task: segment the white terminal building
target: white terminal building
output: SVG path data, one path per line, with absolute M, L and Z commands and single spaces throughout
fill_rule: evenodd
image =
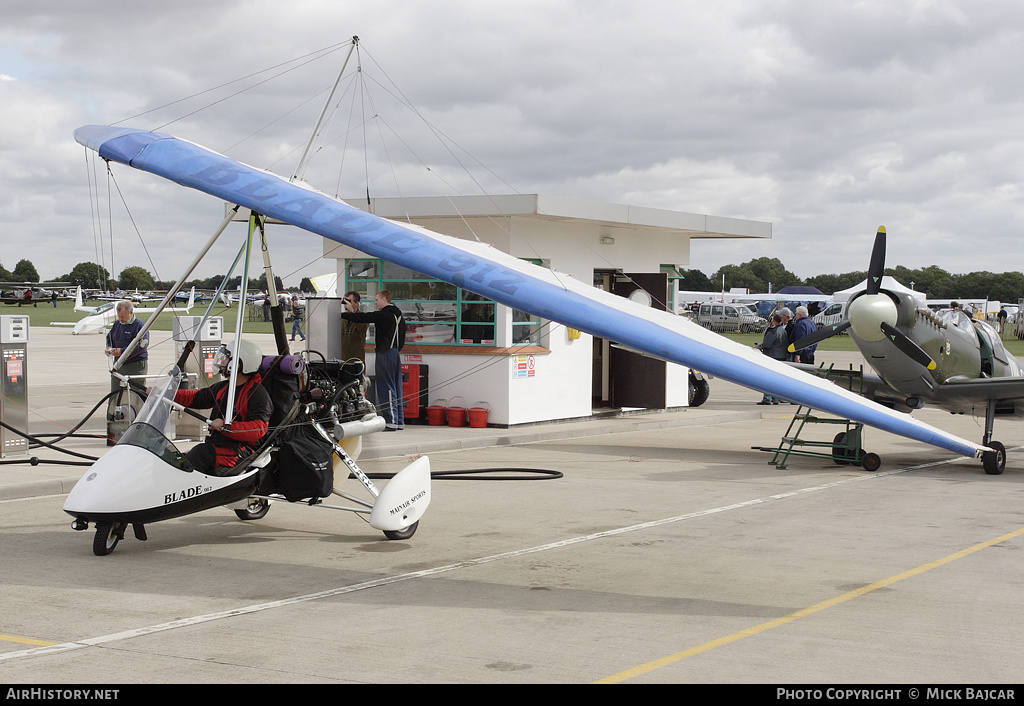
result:
M 624 351 L 605 341 L 490 301 L 457 287 L 324 239 L 324 258 L 337 260 L 338 297 L 351 290 L 361 293 L 363 311 L 373 310 L 375 293 L 386 288 L 407 320 L 407 336 L 401 359 L 406 376 L 407 422 L 426 421 L 426 405 L 487 407 L 490 425 L 505 426 L 589 417 L 599 408 L 671 408 L 688 404 L 688 369 Z M 675 311 L 678 271 L 689 266 L 691 238 L 771 238 L 771 223 L 534 194 L 501 196 L 386 198 L 347 202 L 381 217 L 410 222 L 447 235 L 488 243 L 501 251 L 659 308 Z M 330 357 L 340 357 L 340 298 L 309 306 L 310 348 Z M 367 342 L 367 373 L 374 376 L 372 326 Z

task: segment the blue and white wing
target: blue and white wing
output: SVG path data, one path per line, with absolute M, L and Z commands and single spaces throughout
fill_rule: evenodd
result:
M 843 417 L 964 455 L 977 456 L 986 448 L 884 407 L 815 376 L 770 359 L 756 351 L 711 332 L 683 318 L 647 307 L 521 260 L 487 245 L 446 236 L 415 226 L 376 217 L 329 196 L 169 135 L 123 128 L 85 126 L 75 131 L 76 140 L 105 158 L 141 169 L 355 248 L 366 253 L 450 283 L 506 305 L 621 344 L 644 353 Z

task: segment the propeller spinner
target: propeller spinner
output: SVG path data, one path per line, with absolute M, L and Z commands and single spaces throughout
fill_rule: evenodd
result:
M 847 320 L 835 326 L 824 327 L 789 346 L 789 351 L 793 352 L 817 343 L 850 328 L 862 340 L 873 342 L 887 338 L 901 351 L 909 357 L 930 370 L 935 370 L 935 362 L 912 340 L 896 328 L 898 313 L 895 296 L 880 288 L 884 271 L 886 231 L 883 225 L 877 231 L 870 262 L 865 292 L 851 300 L 848 306 Z

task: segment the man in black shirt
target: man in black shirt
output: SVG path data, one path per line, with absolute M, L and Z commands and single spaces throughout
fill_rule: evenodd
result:
M 374 324 L 375 328 L 375 370 L 377 401 L 378 407 L 386 422 L 385 431 L 396 431 L 404 428 L 403 390 L 400 351 L 404 346 L 406 325 L 400 309 L 391 302 L 391 293 L 387 290 L 381 290 L 375 297 L 377 312 L 342 312 L 341 318 L 352 322 Z

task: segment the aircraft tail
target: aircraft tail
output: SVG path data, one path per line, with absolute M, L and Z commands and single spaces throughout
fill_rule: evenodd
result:
M 76 288 L 76 294 L 75 305 L 74 309 L 77 311 L 81 311 L 86 310 L 83 301 L 82 289 L 80 285 Z
M 194 285 L 191 289 L 189 298 L 185 308 L 187 312 L 192 308 L 194 304 L 195 294 L 195 289 Z

